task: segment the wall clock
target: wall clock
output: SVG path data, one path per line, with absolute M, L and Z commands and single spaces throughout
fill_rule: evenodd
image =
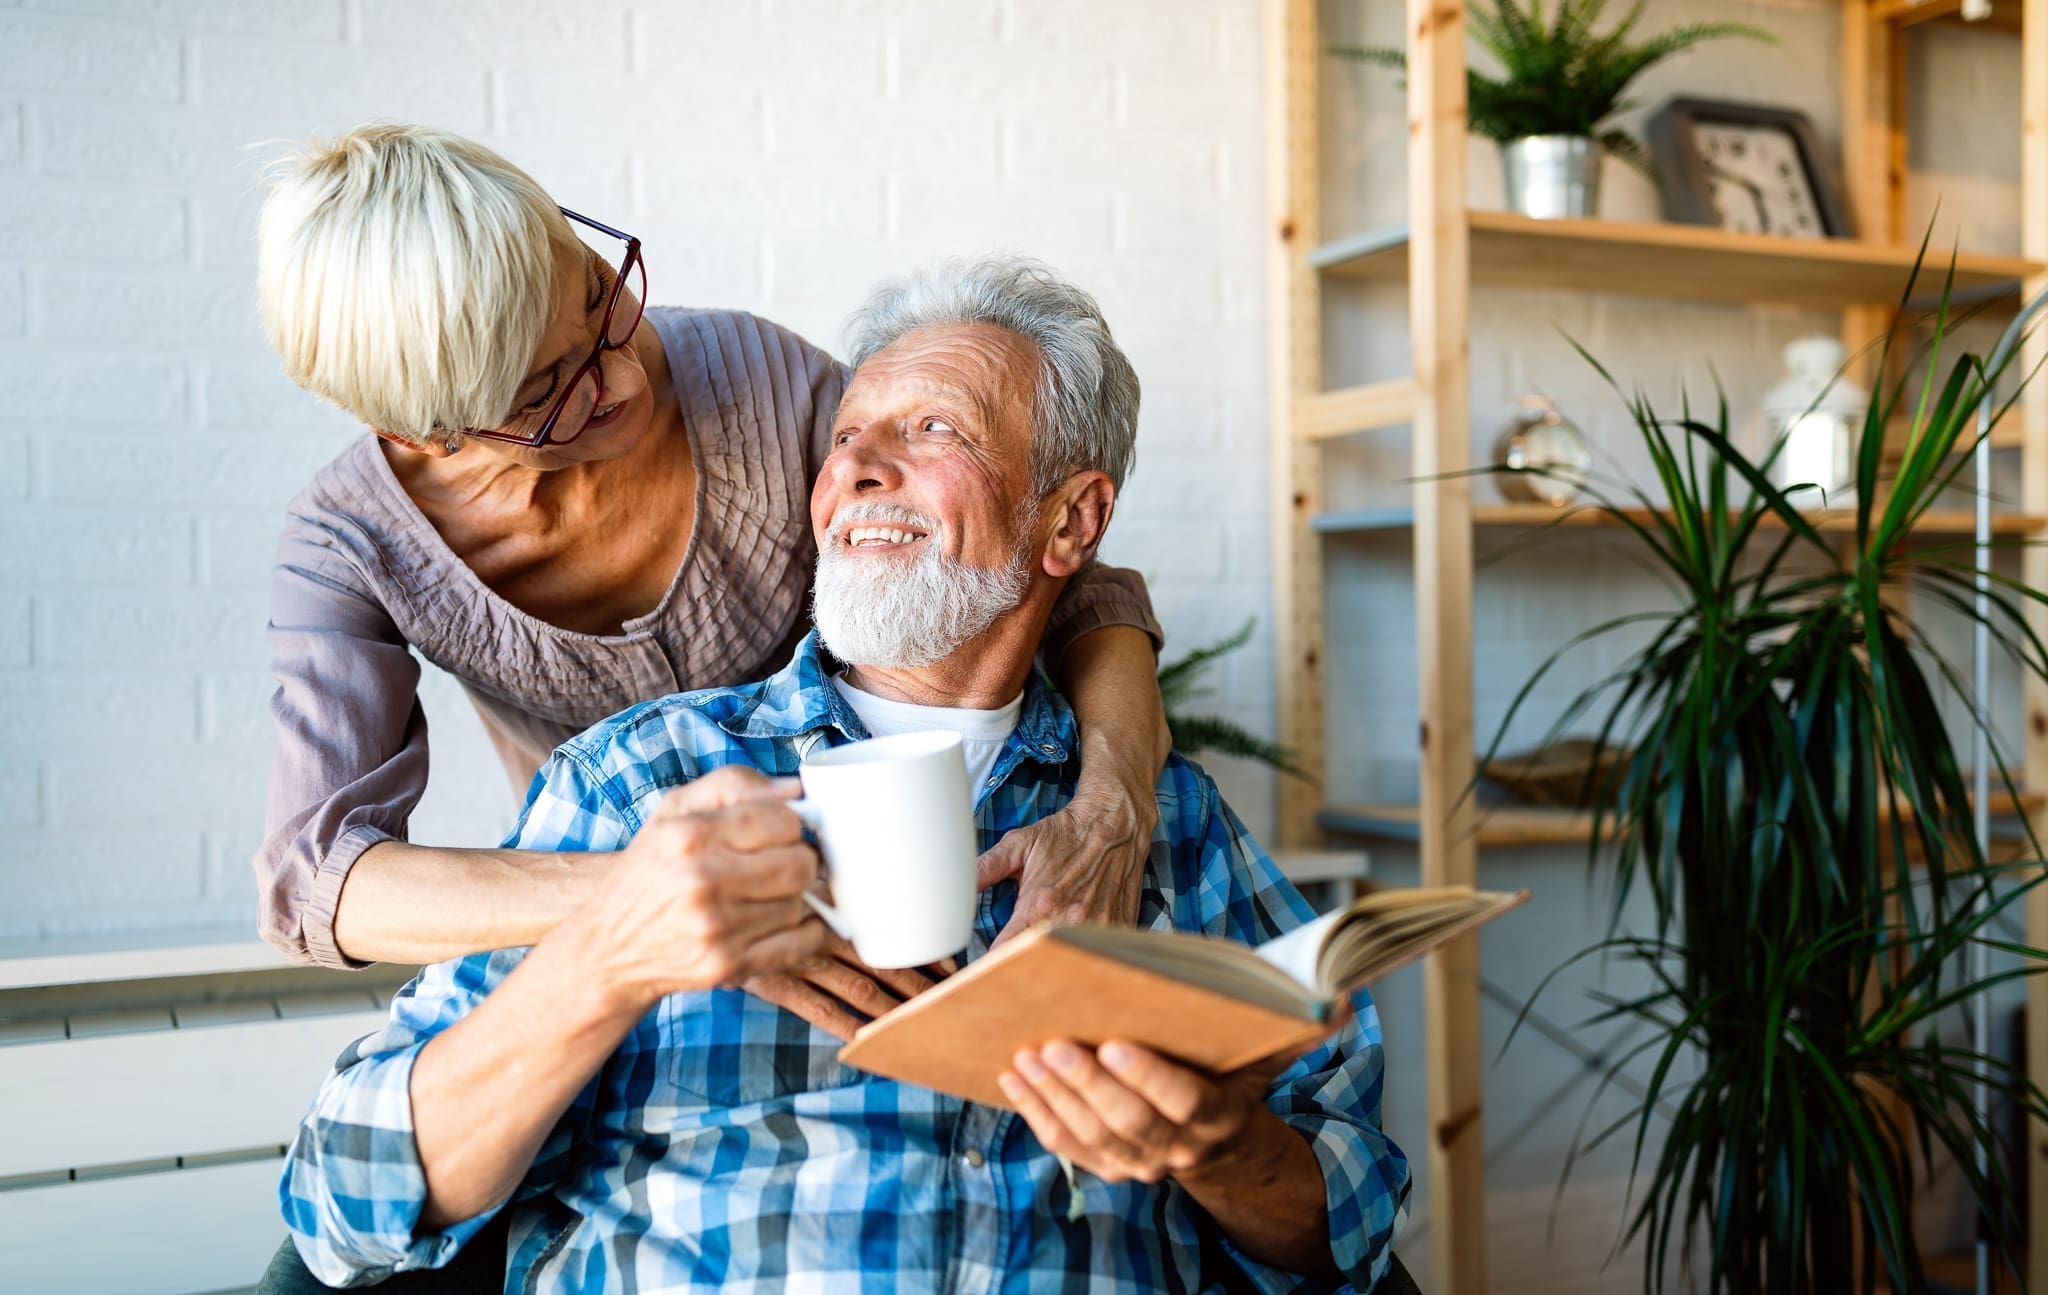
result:
M 1650 121 L 1650 139 L 1662 176 L 1666 216 L 1673 221 L 1712 225 L 1736 232 L 1802 238 L 1851 237 L 1853 232 L 1808 118 L 1795 111 L 1733 102 L 1680 98 L 1670 101 Z

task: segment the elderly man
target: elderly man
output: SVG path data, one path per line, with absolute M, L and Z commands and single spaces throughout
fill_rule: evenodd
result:
M 1133 453 L 1139 384 L 1091 299 L 1033 262 L 990 259 L 883 287 L 854 321 L 854 375 L 811 506 L 819 548 L 815 633 L 782 672 L 755 685 L 673 696 L 631 709 L 562 747 L 542 772 L 509 844 L 522 849 L 628 851 L 607 890 L 537 945 L 429 967 L 393 1005 L 390 1026 L 351 1049 L 304 1121 L 281 1186 L 287 1220 L 312 1271 L 335 1283 L 441 1264 L 498 1209 L 513 1210 L 508 1289 L 668 1291 L 802 1288 L 1155 1289 L 1370 1287 L 1386 1268 L 1409 1188 L 1406 1158 L 1377 1128 L 1381 1045 L 1369 999 L 1333 1040 L 1278 1073 L 1207 1076 L 1130 1045 L 1053 1043 L 1019 1054 L 1003 1083 L 1022 1116 L 857 1073 L 836 1062 L 837 1039 L 733 985 L 816 958 L 826 936 L 800 900 L 817 875 L 783 776 L 816 746 L 923 728 L 960 732 L 975 780 L 981 844 L 1055 812 L 1071 798 L 1078 759 L 1073 715 L 1033 667 L 1033 652 L 1059 590 L 1094 557 Z M 1140 922 L 1260 942 L 1309 915 L 1199 769 L 1176 756 L 1166 767 Z M 1013 882 L 983 892 L 970 958 L 985 952 L 1014 903 Z

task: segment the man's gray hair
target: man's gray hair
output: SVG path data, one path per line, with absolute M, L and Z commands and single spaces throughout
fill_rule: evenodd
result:
M 1118 346 L 1094 298 L 1035 259 L 1017 256 L 992 256 L 970 260 L 948 260 L 907 277 L 883 282 L 848 322 L 845 334 L 854 367 L 904 336 L 924 327 L 977 323 L 1002 327 L 1035 342 L 1040 355 L 1031 456 L 1033 488 L 1041 497 L 1075 471 L 1104 471 L 1120 491 L 1134 459 L 1141 386 L 1132 365 Z

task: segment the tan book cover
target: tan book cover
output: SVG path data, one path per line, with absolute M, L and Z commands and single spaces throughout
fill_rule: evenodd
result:
M 839 1055 L 848 1066 L 1008 1109 L 996 1079 L 1019 1049 L 1062 1038 L 1093 1046 L 1112 1039 L 1127 1039 L 1211 1072 L 1226 1072 L 1322 1038 L 1336 997 L 1525 902 L 1528 893 L 1502 894 L 1452 887 L 1381 889 L 1259 947 L 1191 933 L 1043 925 L 860 1029 Z

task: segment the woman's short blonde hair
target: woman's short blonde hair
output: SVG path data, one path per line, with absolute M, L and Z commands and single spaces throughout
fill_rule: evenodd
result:
M 490 149 L 444 130 L 378 123 L 356 129 L 330 142 L 316 141 L 270 166 L 259 228 L 259 300 L 266 333 L 292 381 L 352 412 L 374 428 L 418 442 L 439 431 L 497 427 L 505 421 L 555 306 L 556 250 L 580 245 L 557 206 L 531 177 Z

